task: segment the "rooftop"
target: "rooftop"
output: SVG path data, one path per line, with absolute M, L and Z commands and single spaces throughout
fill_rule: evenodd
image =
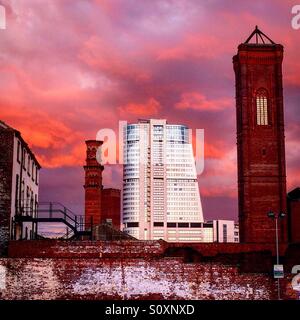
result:
M 276 43 L 272 40 L 256 26 L 254 30 L 244 43 L 245 44 L 253 44 L 260 45 L 258 44 L 269 45 L 273 45 Z M 254 40 L 255 42 L 252 41 Z
M 8 125 L 3 121 L 0 120 L 0 129 L 4 130 L 8 130 L 9 131 L 14 132 L 14 134 L 18 137 L 21 142 L 21 144 L 25 147 L 27 151 L 35 162 L 39 168 L 40 170 L 41 166 L 36 158 L 34 154 L 30 148 L 21 135 L 21 133 L 17 130 Z

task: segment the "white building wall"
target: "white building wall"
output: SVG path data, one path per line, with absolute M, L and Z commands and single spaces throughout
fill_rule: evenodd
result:
M 213 234 L 214 234 L 213 238 L 214 242 L 218 242 L 222 243 L 224 242 L 235 243 L 239 242 L 239 232 L 238 225 L 232 220 L 213 220 Z
M 12 178 L 12 185 L 11 208 L 11 219 L 15 218 L 16 214 L 29 215 L 36 216 L 36 208 L 38 200 L 39 184 L 39 169 L 38 165 L 27 149 L 22 141 L 15 134 L 14 141 L 13 161 Z M 27 228 L 28 237 L 30 237 L 30 233 L 33 229 L 32 223 L 23 223 L 23 230 L 21 231 L 19 227 L 16 230 L 16 238 L 21 237 L 21 233 L 25 238 Z M 21 163 L 23 158 L 24 165 Z M 29 160 L 29 166 L 28 163 L 28 158 Z
M 194 158 L 187 127 L 180 125 L 168 125 L 166 120 L 155 120 L 151 119 L 124 127 L 124 162 L 123 215 L 124 231 L 139 239 L 152 240 L 163 239 L 169 241 L 187 241 L 202 242 L 204 237 L 199 228 L 195 228 L 195 224 L 203 223 L 203 217 Z M 171 223 L 176 225 L 167 226 Z

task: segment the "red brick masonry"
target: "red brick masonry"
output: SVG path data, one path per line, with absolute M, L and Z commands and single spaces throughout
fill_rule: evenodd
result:
M 275 212 L 286 212 L 286 173 L 285 152 L 282 77 L 283 46 L 279 44 L 258 44 L 244 43 L 239 45 L 237 54 L 233 58 L 234 69 L 236 78 L 236 96 L 238 171 L 239 216 L 240 238 L 241 242 L 248 243 L 275 242 L 275 222 L 265 216 L 271 210 Z M 266 125 L 258 125 L 257 120 L 257 112 L 256 99 L 261 95 L 267 100 L 267 115 L 268 121 Z M 287 219 L 281 219 L 279 225 L 279 237 L 281 242 L 287 242 Z
M 9 259 L 0 259 L 0 264 L 7 269 L 6 289 L 2 293 L 2 298 L 8 299 L 119 299 L 273 299 L 277 297 L 276 284 L 272 276 L 272 270 L 274 246 L 267 244 L 243 244 L 167 243 L 162 241 L 81 241 L 41 240 L 39 241 L 10 241 L 9 246 Z M 280 246 L 281 260 L 285 265 L 285 279 L 281 281 L 281 291 L 284 299 L 295 299 L 295 293 L 291 288 L 291 267 L 296 264 L 300 264 L 300 254 L 299 245 L 292 246 Z
M 275 252 L 275 246 L 272 244 L 253 244 L 215 243 L 169 243 L 162 241 L 108 241 L 73 241 L 51 240 L 40 240 L 36 241 L 10 241 L 9 246 L 9 257 L 27 258 L 92 258 L 106 257 L 117 258 L 131 258 L 135 257 L 144 258 L 164 256 L 184 250 L 190 249 L 204 257 L 213 257 L 227 254 L 231 255 L 243 253 L 260 252 L 269 252 L 270 254 Z M 288 249 L 287 245 L 280 245 L 280 253 L 283 257 Z
M 178 258 L 170 258 L 146 260 L 141 259 L 37 259 L 0 259 L 0 267 L 7 269 L 5 290 L 0 290 L 0 299 L 125 299 L 239 299 L 276 299 L 276 286 L 272 278 L 264 274 L 241 274 L 236 266 L 226 266 L 215 263 L 184 263 Z

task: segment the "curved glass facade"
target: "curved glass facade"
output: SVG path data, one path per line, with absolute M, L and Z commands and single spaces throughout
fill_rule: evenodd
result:
M 151 120 L 142 121 L 136 124 L 131 124 L 124 127 L 124 162 L 123 185 L 123 218 L 124 230 L 138 239 L 149 240 L 163 239 L 167 241 L 180 241 L 180 237 L 186 241 L 201 241 L 201 237 L 196 236 L 193 226 L 203 222 L 203 216 L 197 180 L 197 176 L 193 154 L 192 145 L 189 140 L 189 129 L 183 125 L 170 125 L 164 120 Z

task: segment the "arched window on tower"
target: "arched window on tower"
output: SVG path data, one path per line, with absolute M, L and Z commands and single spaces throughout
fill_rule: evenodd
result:
M 264 89 L 260 89 L 257 91 L 256 98 L 256 107 L 257 121 L 257 125 L 268 125 L 268 104 L 267 91 Z

